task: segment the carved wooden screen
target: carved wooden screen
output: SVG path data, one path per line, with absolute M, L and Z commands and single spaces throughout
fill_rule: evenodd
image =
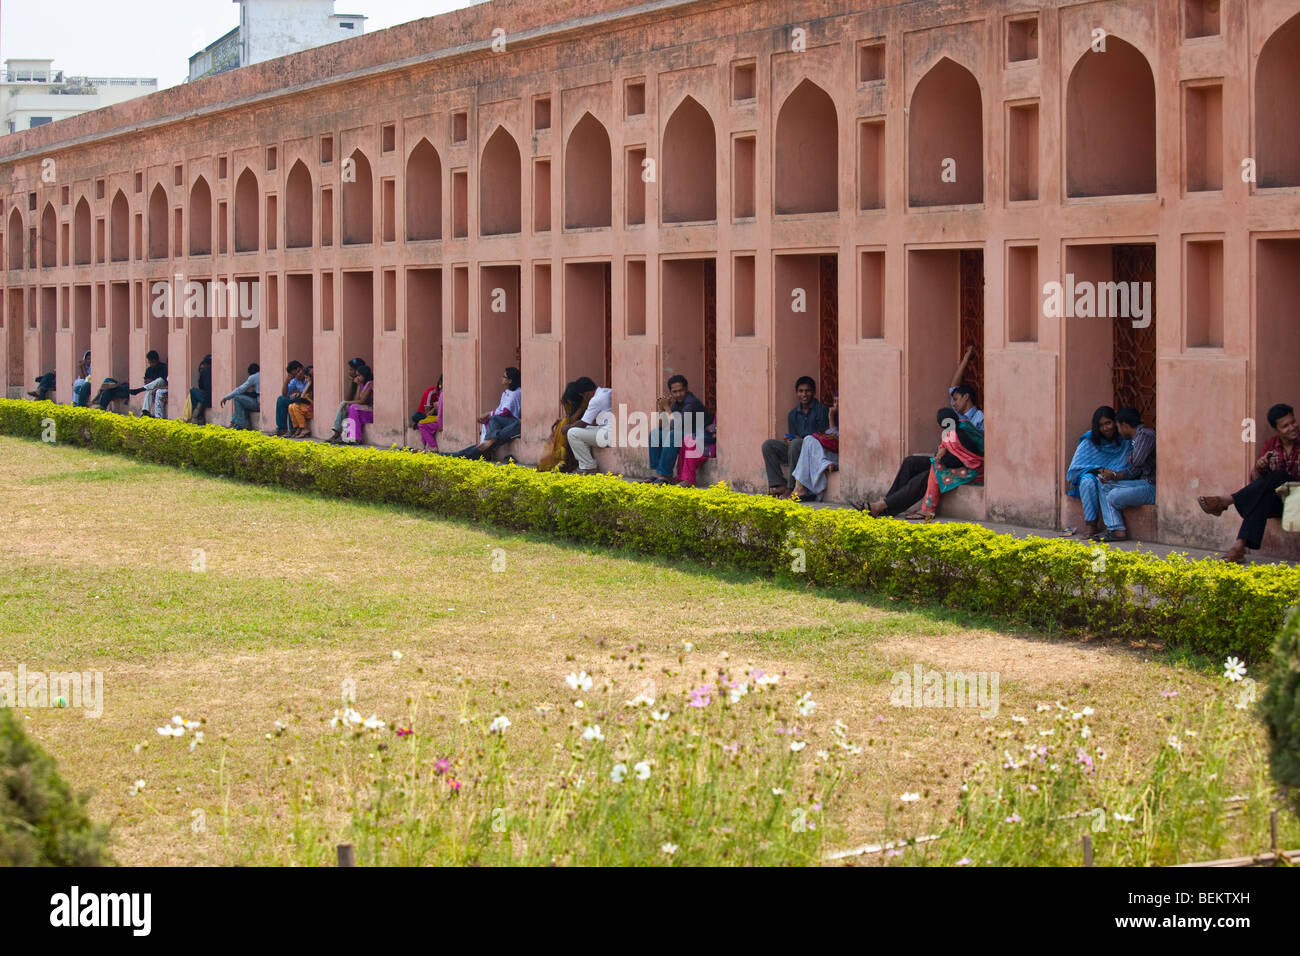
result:
M 819 394 L 827 405 L 838 390 L 838 261 L 835 255 L 824 255 L 819 257 L 819 293 L 820 311 L 819 334 Z
M 603 327 L 604 349 L 604 379 L 602 383 L 604 387 L 612 387 L 612 263 L 604 263 L 604 310 Z
M 1117 282 L 1149 282 L 1151 322 L 1144 328 L 1134 328 L 1132 316 L 1116 317 L 1114 321 L 1113 370 L 1114 407 L 1133 406 L 1141 413 L 1144 423 L 1154 428 L 1156 420 L 1156 347 L 1154 291 L 1155 285 L 1155 245 L 1118 245 L 1113 247 L 1113 279 Z
M 983 373 L 984 298 L 984 251 L 978 250 L 962 250 L 960 254 L 960 319 L 959 354 L 954 362 L 958 361 L 968 348 L 973 346 L 975 351 L 965 370 L 963 383 L 975 389 L 976 404 L 983 407 L 986 402 Z
M 717 321 L 716 260 L 711 259 L 704 262 L 704 327 L 703 331 L 704 343 L 704 401 L 707 409 L 716 415 L 717 353 Z

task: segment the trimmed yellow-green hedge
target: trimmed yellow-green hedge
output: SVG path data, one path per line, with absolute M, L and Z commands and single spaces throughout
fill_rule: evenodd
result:
M 571 476 L 400 451 L 293 442 L 245 431 L 135 418 L 42 402 L 0 400 L 0 433 L 39 439 L 51 421 L 58 441 L 236 479 L 343 498 L 411 506 L 445 516 L 546 533 L 587 544 L 616 546 L 681 562 L 763 572 L 819 586 L 843 587 L 988 614 L 1009 623 L 1158 641 L 1218 658 L 1230 654 L 1263 663 L 1286 611 L 1300 593 L 1300 570 L 1284 565 L 1241 566 L 1089 546 L 1073 541 L 1032 537 L 1019 539 L 970 524 L 908 525 L 847 510 L 809 509 L 792 503 L 732 492 L 722 485 L 706 490 L 655 487 L 604 476 Z

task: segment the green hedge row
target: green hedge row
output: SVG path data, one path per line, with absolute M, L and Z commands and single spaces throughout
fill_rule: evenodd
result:
M 655 487 L 604 476 L 569 476 L 400 451 L 293 442 L 245 431 L 121 416 L 48 403 L 0 400 L 0 433 L 39 439 L 51 420 L 58 441 L 246 481 L 352 499 L 411 506 L 444 516 L 545 533 L 591 545 L 615 546 L 690 563 L 769 573 L 814 585 L 854 589 L 992 615 L 1008 623 L 1158 642 L 1221 658 L 1230 654 L 1263 663 L 1286 611 L 1300 593 L 1300 570 L 1286 565 L 1239 566 L 1176 556 L 1164 558 L 1058 539 L 1012 537 L 969 524 L 910 525 L 846 510 L 810 509 L 771 498 L 738 494 L 721 485 L 705 490 Z

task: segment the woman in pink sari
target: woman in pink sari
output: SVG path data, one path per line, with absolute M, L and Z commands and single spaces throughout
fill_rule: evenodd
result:
M 442 428 L 443 401 L 442 396 L 442 377 L 440 376 L 436 386 L 430 390 L 431 394 L 427 392 L 421 404 L 425 415 L 416 422 L 425 449 L 437 452 L 437 434 Z
M 357 373 L 358 385 L 357 397 L 350 407 L 348 413 L 348 425 L 345 432 L 353 443 L 361 444 L 364 426 L 373 422 L 373 371 L 364 365 Z
M 939 411 L 940 421 L 946 428 L 935 456 L 932 460 L 925 496 L 915 518 L 926 521 L 936 518 L 941 495 L 982 477 L 984 444 L 983 432 L 963 419 L 952 428 L 954 413 L 949 409 Z

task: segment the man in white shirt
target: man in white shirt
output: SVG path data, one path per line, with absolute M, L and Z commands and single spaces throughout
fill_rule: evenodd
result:
M 504 370 L 502 381 L 504 387 L 497 409 L 477 419 L 481 427 L 479 442 L 452 454 L 452 456 L 479 459 L 488 458 L 495 447 L 518 438 L 521 433 L 521 376 L 519 368 L 511 366 Z
M 575 383 L 583 398 L 588 399 L 586 411 L 581 419 L 565 427 L 568 444 L 578 462 L 578 474 L 598 474 L 598 468 L 591 448 L 593 444 L 608 448 L 610 428 L 613 419 L 612 406 L 612 389 L 598 387 L 590 377 L 581 377 Z
M 250 413 L 259 411 L 260 404 L 260 372 L 258 363 L 253 363 L 248 366 L 248 379 L 230 393 L 222 398 L 220 402 L 222 406 L 229 401 L 233 403 L 231 427 L 238 429 L 251 429 Z

